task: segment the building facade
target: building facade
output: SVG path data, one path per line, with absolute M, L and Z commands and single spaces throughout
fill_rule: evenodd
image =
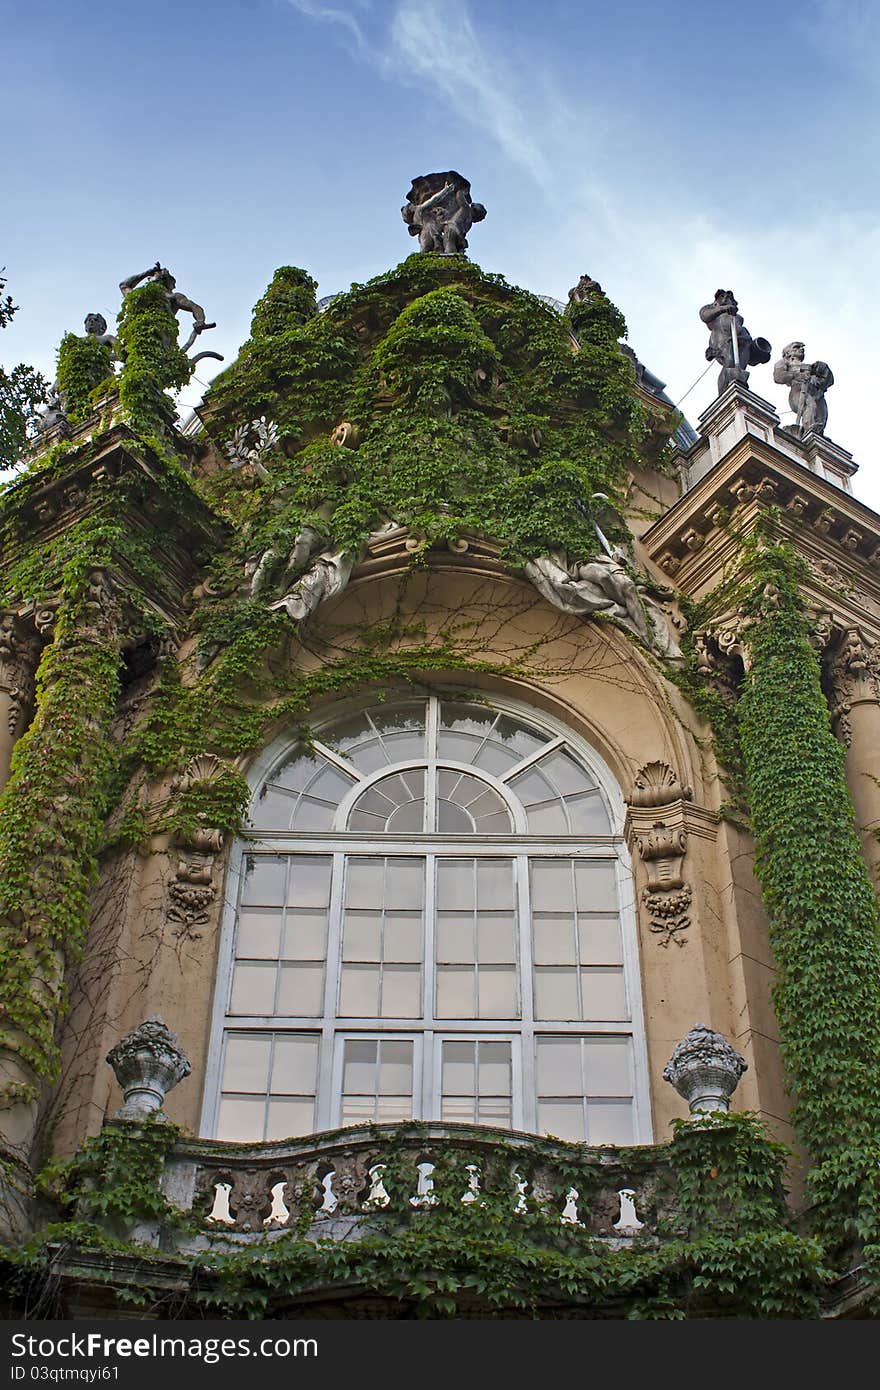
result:
M 104 1312 L 357 1316 L 863 1316 L 871 1306 L 879 996 L 875 887 L 880 848 L 880 519 L 851 495 L 852 457 L 816 430 L 790 430 L 739 373 L 691 431 L 620 339 L 625 325 L 598 285 L 584 277 L 563 308 L 486 275 L 459 250 L 428 245 L 395 270 L 318 306 L 307 274 L 283 267 L 256 308 L 251 338 L 182 431 L 166 393 L 192 370 L 177 344 L 173 281 L 126 282 L 118 340 L 68 343 L 60 405 L 4 499 L 1 716 L 5 1231 L 15 1313 L 72 1317 Z

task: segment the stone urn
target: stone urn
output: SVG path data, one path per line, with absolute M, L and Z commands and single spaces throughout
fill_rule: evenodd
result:
M 113 1069 L 124 1096 L 124 1103 L 116 1115 L 117 1119 L 141 1120 L 161 1111 L 167 1092 L 191 1073 L 191 1068 L 174 1035 L 158 1017 L 152 1017 L 129 1033 L 111 1049 L 106 1059 Z
M 730 1099 L 747 1067 L 745 1060 L 731 1045 L 723 1035 L 699 1023 L 676 1045 L 671 1058 L 664 1069 L 663 1076 L 687 1103 L 692 1114 L 698 1114 L 729 1110 Z

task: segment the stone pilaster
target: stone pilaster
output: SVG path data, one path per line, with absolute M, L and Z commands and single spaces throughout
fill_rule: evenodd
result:
M 40 644 L 32 627 L 30 631 L 14 611 L 0 611 L 0 791 L 8 780 L 13 746 L 25 729 L 34 701 L 34 679 Z
M 871 643 L 858 628 L 853 627 L 846 630 L 829 655 L 828 665 L 831 693 L 831 712 L 834 729 L 846 749 L 846 777 L 854 805 L 856 821 L 864 855 L 876 884 L 880 876 L 880 768 L 880 643 Z

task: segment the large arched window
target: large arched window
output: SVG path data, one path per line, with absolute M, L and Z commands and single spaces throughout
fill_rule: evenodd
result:
M 232 894 L 221 953 L 213 1058 L 206 1094 L 205 1132 L 227 1140 L 265 1141 L 362 1122 L 437 1119 L 521 1129 L 594 1144 L 648 1142 L 650 1133 L 631 883 L 621 834 L 623 803 L 605 765 L 570 732 L 534 711 L 433 696 L 389 702 L 326 722 L 309 745 L 269 751 L 259 767 L 250 823 L 231 865 Z

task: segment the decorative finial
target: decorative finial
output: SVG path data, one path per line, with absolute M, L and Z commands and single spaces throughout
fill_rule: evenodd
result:
M 674 1049 L 671 1059 L 664 1069 L 663 1076 L 687 1103 L 692 1114 L 729 1110 L 730 1098 L 747 1067 L 745 1060 L 730 1044 L 723 1035 L 702 1024 L 697 1024 Z
M 127 1034 L 109 1052 L 106 1059 L 113 1069 L 124 1096 L 124 1104 L 115 1116 L 120 1119 L 141 1120 L 161 1111 L 166 1093 L 191 1073 L 190 1063 L 178 1045 L 176 1037 L 159 1018 L 154 1016 Z
M 401 212 L 411 236 L 418 236 L 420 252 L 446 254 L 462 254 L 468 249 L 467 234 L 473 223 L 481 221 L 486 217 L 486 209 L 482 204 L 471 202 L 470 183 L 455 171 L 423 175 L 414 179 Z
M 795 422 L 787 428 L 802 437 L 811 434 L 824 435 L 828 414 L 825 393 L 834 382 L 834 377 L 827 363 L 820 361 L 805 363 L 805 346 L 803 342 L 795 341 L 783 347 L 781 359 L 774 365 L 774 382 L 790 385 L 789 404 L 795 415 Z
M 702 306 L 699 317 L 709 326 L 710 341 L 705 354 L 708 361 L 716 360 L 722 367 L 718 381 L 718 395 L 722 394 L 732 382 L 738 382 L 745 386 L 748 382 L 748 367 L 769 362 L 772 351 L 770 343 L 764 338 L 752 338 L 745 326 L 732 290 L 718 289 L 712 303 Z

